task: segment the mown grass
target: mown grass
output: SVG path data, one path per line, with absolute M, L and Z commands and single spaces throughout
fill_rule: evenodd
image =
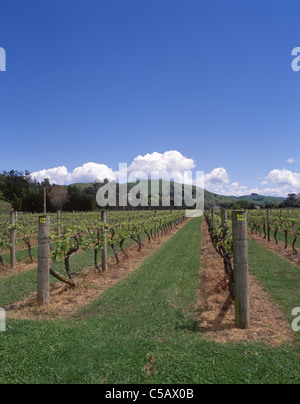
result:
M 298 344 L 275 347 L 251 343 L 232 343 L 223 345 L 205 340 L 199 331 L 195 311 L 196 297 L 199 280 L 200 257 L 201 219 L 194 219 L 181 229 L 175 236 L 144 262 L 138 270 L 105 292 L 91 304 L 81 309 L 78 316 L 70 320 L 40 321 L 8 321 L 8 332 L 0 334 L 0 358 L 1 364 L 0 379 L 1 383 L 149 383 L 300 383 L 300 361 Z M 268 263 L 260 258 L 260 254 L 266 254 L 258 249 L 257 258 L 253 243 L 250 247 L 250 265 L 253 272 L 264 274 L 267 279 Z M 273 257 L 272 266 L 277 267 L 282 265 L 281 260 Z M 281 285 L 283 295 L 287 285 Z M 272 290 L 272 281 L 269 286 Z
M 300 268 L 287 260 L 278 256 L 266 248 L 258 242 L 250 238 L 249 241 L 249 259 L 251 271 L 255 276 L 264 286 L 267 291 L 273 298 L 278 305 L 280 305 L 290 323 L 292 320 L 291 313 L 293 308 L 300 307 Z M 300 343 L 300 333 L 296 333 L 295 336 Z

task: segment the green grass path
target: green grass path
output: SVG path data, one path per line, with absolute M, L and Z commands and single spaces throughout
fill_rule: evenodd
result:
M 70 320 L 40 321 L 9 321 L 7 333 L 0 333 L 0 383 L 165 383 L 300 383 L 300 358 L 298 345 L 273 348 L 261 344 L 233 343 L 224 345 L 206 341 L 198 331 L 195 313 L 196 294 L 198 285 L 198 276 L 201 260 L 201 219 L 193 219 L 171 239 L 143 263 L 139 269 L 113 287 L 106 291 L 90 305 L 81 310 L 77 318 Z M 255 264 L 252 257 L 251 265 Z
M 300 307 L 300 268 L 287 260 L 278 256 L 254 239 L 249 238 L 249 261 L 251 271 L 255 276 L 264 286 L 267 291 L 281 308 L 290 322 L 292 321 L 291 313 L 293 308 Z M 294 335 L 300 341 L 300 333 Z

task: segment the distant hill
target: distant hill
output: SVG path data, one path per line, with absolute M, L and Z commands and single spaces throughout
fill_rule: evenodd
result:
M 251 194 L 253 195 L 239 197 L 238 199 L 241 199 L 258 204 L 279 203 L 281 203 L 287 198 L 278 197 L 264 196 L 256 194 Z
M 286 198 L 265 196 L 255 194 L 242 196 L 238 197 L 234 196 L 226 196 L 213 193 L 205 190 L 204 192 L 205 202 L 205 207 L 210 208 L 225 205 L 233 205 L 241 201 L 246 201 L 255 204 L 255 206 L 264 206 L 270 204 L 279 204 L 283 202 Z M 71 186 L 76 186 L 82 190 L 86 188 L 93 187 L 94 183 L 76 183 Z M 165 181 L 159 180 L 153 180 L 160 183 L 160 189 Z M 137 184 L 135 183 L 128 183 L 130 189 Z M 175 184 L 171 182 L 171 191 L 173 191 Z M 149 182 L 149 193 L 150 191 L 150 180 Z M 192 188 L 196 189 L 195 187 Z
M 286 198 L 279 197 L 275 197 L 259 195 L 255 194 L 242 196 L 238 197 L 234 196 L 224 196 L 211 193 L 212 192 L 205 191 L 205 203 L 211 207 L 215 206 L 219 206 L 223 204 L 229 204 L 233 203 L 234 204 L 240 201 L 246 201 L 253 204 L 257 206 L 265 206 L 270 204 L 274 204 L 278 205 L 282 203 Z
M 266 205 L 273 204 L 278 205 L 283 202 L 285 198 L 265 196 L 255 194 L 238 197 L 234 196 L 226 196 L 213 193 L 205 190 L 204 192 L 205 202 L 205 208 L 211 208 L 220 206 L 224 206 L 229 208 L 234 207 L 239 207 L 243 202 L 257 206 L 265 207 Z M 10 203 L 4 200 L 2 195 L 0 192 L 0 212 L 10 211 L 12 208 Z M 93 188 L 94 183 L 77 183 L 70 185 L 78 188 L 82 191 L 87 188 Z M 160 189 L 160 200 L 162 193 L 162 184 L 167 182 L 160 180 L 154 180 L 159 183 Z M 137 183 L 128 183 L 128 189 L 130 190 Z M 170 186 L 171 192 L 174 191 L 175 183 L 171 182 Z M 150 182 L 149 180 L 148 188 L 150 195 L 151 189 Z M 196 191 L 196 187 L 193 187 L 194 194 Z

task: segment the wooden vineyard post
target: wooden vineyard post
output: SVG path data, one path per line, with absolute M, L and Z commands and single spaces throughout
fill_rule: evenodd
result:
M 6 313 L 4 309 L 2 308 L 0 308 L 0 332 L 6 332 Z
M 223 208 L 221 208 L 221 221 L 222 227 L 224 227 L 226 222 L 227 222 L 227 210 Z
M 61 228 L 60 224 L 61 220 L 61 212 L 59 209 L 57 212 L 57 235 L 59 239 L 61 236 Z
M 47 190 L 45 186 L 44 188 L 44 214 L 48 213 L 47 212 Z
M 267 231 L 268 239 L 269 243 L 271 241 L 270 228 L 270 209 L 267 209 Z
M 10 256 L 11 268 L 14 269 L 16 264 L 16 232 L 15 228 L 16 224 L 17 212 L 13 211 L 15 212 L 11 212 L 10 217 L 10 223 L 12 227 L 12 228 L 10 231 L 10 241 L 11 245 L 10 252 Z
M 49 306 L 50 302 L 50 215 L 39 216 L 39 222 L 38 245 L 38 286 L 37 301 L 39 306 Z
M 232 214 L 233 247 L 234 280 L 235 307 L 236 317 L 236 326 L 241 329 L 246 329 L 250 328 L 250 310 L 249 287 L 248 258 L 247 220 L 247 215 L 245 211 L 233 211 Z
M 107 238 L 105 234 L 105 240 L 104 247 L 102 251 L 102 271 L 105 271 L 107 268 Z M 105 210 L 101 212 L 101 219 L 104 224 L 107 224 L 108 214 L 107 210 Z

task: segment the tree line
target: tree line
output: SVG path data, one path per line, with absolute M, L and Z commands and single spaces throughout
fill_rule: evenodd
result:
M 108 183 L 108 179 L 101 180 L 96 179 L 94 183 L 88 184 L 79 184 L 64 186 L 50 183 L 49 179 L 44 179 L 41 183 L 32 178 L 28 171 L 23 172 L 13 170 L 9 171 L 3 171 L 0 175 L 0 198 L 11 203 L 13 209 L 20 212 L 31 212 L 42 213 L 44 209 L 44 193 L 46 193 L 47 212 L 56 212 L 57 210 L 68 211 L 94 211 L 98 209 L 96 199 L 96 195 L 99 189 Z M 160 182 L 159 205 L 156 209 L 166 209 L 162 203 L 162 185 Z M 174 206 L 174 186 L 171 182 L 171 208 L 176 209 Z M 116 187 L 116 198 L 119 202 L 119 185 L 117 182 Z M 137 184 L 127 184 L 127 193 L 129 193 L 131 188 Z M 110 207 L 110 210 L 114 210 L 125 209 L 116 205 L 115 209 Z M 133 210 L 132 206 L 128 203 L 126 210 Z M 149 209 L 151 209 L 151 196 L 149 192 Z
M 108 182 L 108 179 L 98 180 L 91 184 L 81 184 L 65 186 L 50 183 L 48 179 L 44 179 L 41 183 L 35 180 L 28 171 L 23 172 L 12 170 L 0 172 L 0 198 L 11 203 L 13 209 L 17 211 L 42 213 L 44 208 L 44 193 L 46 190 L 47 198 L 47 212 L 54 212 L 58 210 L 71 211 L 93 211 L 97 209 L 96 196 L 99 189 Z M 280 204 L 272 202 L 264 205 L 260 205 L 261 208 L 300 208 L 300 195 L 296 194 L 289 194 L 287 198 Z M 220 206 L 228 209 L 256 209 L 257 205 L 244 199 L 228 203 L 221 203 Z M 171 183 L 171 208 L 175 209 L 174 204 L 174 184 Z M 134 184 L 127 184 L 128 188 L 128 193 Z M 160 183 L 159 203 L 162 199 Z M 117 201 L 119 193 L 119 184 L 117 184 Z M 149 205 L 151 205 L 151 198 L 149 194 Z M 195 197 L 195 189 L 193 189 L 193 197 Z M 129 205 L 126 209 L 132 209 Z
M 0 175 L 0 197 L 6 201 L 11 203 L 13 209 L 17 211 L 28 212 L 35 212 L 39 213 L 43 212 L 44 202 L 44 193 L 46 190 L 47 200 L 47 211 L 54 212 L 58 210 L 73 211 L 91 211 L 96 209 L 96 194 L 98 190 L 106 180 L 102 183 L 98 182 L 85 187 L 75 186 L 77 185 L 64 186 L 52 184 L 46 179 L 40 183 L 31 177 L 28 171 L 23 172 L 12 170 L 10 171 L 3 171 Z

